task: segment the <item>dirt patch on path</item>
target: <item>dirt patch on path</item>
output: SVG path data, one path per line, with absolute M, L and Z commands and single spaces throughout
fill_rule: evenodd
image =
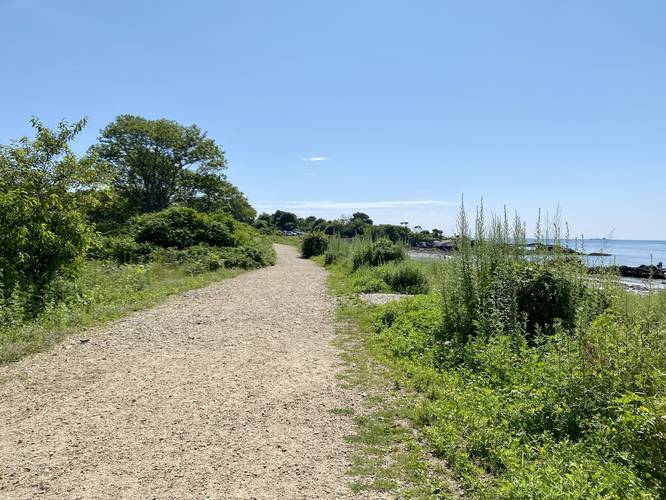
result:
M 335 414 L 333 410 L 354 405 L 351 396 L 338 387 L 335 376 L 341 365 L 332 345 L 334 300 L 325 293 L 325 271 L 310 261 L 299 259 L 294 248 L 277 244 L 278 265 L 249 273 L 202 289 L 172 297 L 163 304 L 87 333 L 84 340 L 72 336 L 53 350 L 0 369 L 0 451 L 0 497 L 123 498 L 341 498 L 354 496 L 347 487 L 345 435 L 352 433 L 351 417 Z

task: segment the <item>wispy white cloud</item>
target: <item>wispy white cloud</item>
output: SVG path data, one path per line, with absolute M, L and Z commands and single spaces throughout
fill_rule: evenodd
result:
M 369 201 L 347 202 L 317 201 L 296 201 L 287 203 L 288 208 L 294 210 L 322 210 L 326 209 L 347 210 L 358 210 L 414 208 L 441 207 L 457 206 L 459 203 L 439 200 L 413 200 L 411 201 Z
M 312 157 L 308 157 L 302 158 L 302 161 L 307 162 L 317 162 L 329 160 L 327 156 L 310 156 Z

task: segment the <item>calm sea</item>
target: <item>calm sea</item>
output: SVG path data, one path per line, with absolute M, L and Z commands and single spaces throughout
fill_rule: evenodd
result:
M 649 265 L 650 264 L 657 265 L 660 261 L 666 266 L 666 241 L 660 240 L 622 240 L 600 239 L 588 239 L 581 242 L 570 242 L 569 247 L 576 248 L 586 253 L 601 252 L 612 254 L 608 257 L 588 257 L 590 265 L 596 265 L 600 263 L 633 266 L 637 266 L 643 264 Z
M 656 265 L 661 261 L 666 267 L 666 240 L 621 240 L 599 239 L 589 239 L 582 241 L 569 241 L 567 245 L 584 253 L 603 252 L 612 255 L 605 257 L 586 257 L 590 266 L 615 264 L 619 265 L 636 266 L 644 264 L 651 264 Z M 416 251 L 410 251 L 410 255 L 414 258 L 439 258 L 441 254 L 433 253 L 423 253 Z

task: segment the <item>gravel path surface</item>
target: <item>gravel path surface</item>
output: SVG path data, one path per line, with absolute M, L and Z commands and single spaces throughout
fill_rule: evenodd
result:
M 325 294 L 325 271 L 309 261 L 298 258 L 295 248 L 277 245 L 278 265 L 173 297 L 159 306 L 86 333 L 85 338 L 71 337 L 54 349 L 0 369 L 0 498 L 52 497 L 59 498 L 352 498 L 345 472 L 347 462 L 344 436 L 353 432 L 351 417 L 334 415 L 333 409 L 355 405 L 353 397 L 338 387 L 335 374 L 342 366 L 332 345 L 334 300 Z

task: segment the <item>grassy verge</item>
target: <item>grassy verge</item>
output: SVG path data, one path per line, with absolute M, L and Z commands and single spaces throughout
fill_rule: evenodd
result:
M 272 234 L 267 236 L 272 243 L 282 244 L 296 247 L 300 247 L 302 238 L 298 236 L 287 236 L 279 234 Z
M 0 364 L 15 361 L 28 354 L 44 350 L 65 336 L 90 326 L 121 317 L 135 311 L 153 306 L 169 296 L 184 291 L 205 286 L 216 281 L 237 275 L 242 271 L 223 269 L 193 274 L 187 267 L 157 262 L 141 265 L 118 265 L 114 263 L 97 261 L 86 261 L 75 281 L 59 283 L 53 293 L 61 299 L 48 306 L 36 319 L 26 322 L 21 320 L 20 311 L 12 312 L 12 303 L 6 304 L 0 309 Z
M 347 364 L 345 383 L 366 394 L 367 410 L 357 417 L 358 432 L 350 439 L 354 446 L 353 472 L 356 490 L 389 492 L 400 498 L 438 498 L 454 496 L 463 491 L 469 498 L 663 498 L 666 457 L 666 293 L 641 297 L 624 293 L 611 275 L 601 288 L 591 285 L 583 269 L 572 258 L 544 256 L 541 261 L 525 259 L 515 248 L 502 242 L 476 246 L 472 253 L 429 270 L 423 267 L 435 291 L 380 306 L 368 306 L 354 297 L 367 287 L 361 286 L 385 275 L 386 263 L 354 269 L 348 257 L 339 258 L 330 268 L 330 290 L 340 296 L 341 331 L 338 339 Z
M 336 341 L 346 368 L 340 379 L 344 387 L 360 393 L 364 398 L 364 408 L 356 413 L 351 409 L 338 410 L 355 416 L 356 432 L 348 438 L 352 448 L 351 464 L 352 490 L 367 494 L 380 493 L 399 498 L 422 498 L 426 499 L 457 498 L 461 496 L 461 491 L 446 464 L 429 451 L 413 421 L 413 408 L 417 407 L 422 396 L 416 392 L 402 389 L 402 376 L 389 361 L 372 333 L 368 320 L 371 316 L 369 307 L 356 299 L 344 297 L 338 310 L 338 328 Z M 333 274 L 330 281 L 330 289 L 339 291 L 345 287 L 339 275 Z

